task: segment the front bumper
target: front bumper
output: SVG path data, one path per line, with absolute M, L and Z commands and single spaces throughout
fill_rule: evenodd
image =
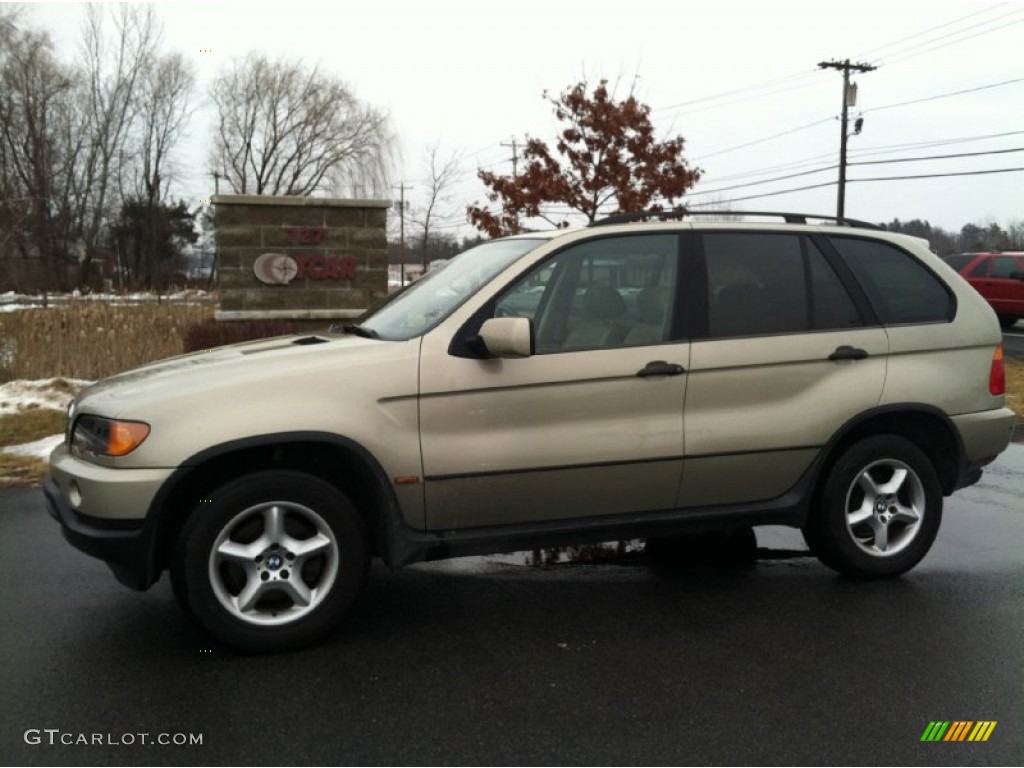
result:
M 146 590 L 154 581 L 151 565 L 155 526 L 147 523 L 146 514 L 159 489 L 170 474 L 170 470 L 138 470 L 101 467 L 80 460 L 70 455 L 64 446 L 59 446 L 51 455 L 51 470 L 44 482 L 44 493 L 50 515 L 60 523 L 63 535 L 75 548 L 106 562 L 120 582 L 134 589 Z

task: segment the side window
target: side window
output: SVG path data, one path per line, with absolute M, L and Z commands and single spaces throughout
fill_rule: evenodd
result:
M 511 287 L 496 303 L 495 316 L 523 316 L 533 319 L 537 354 L 656 344 L 669 338 L 675 300 L 678 251 L 678 236 L 669 234 L 607 237 L 572 246 L 533 270 Z
M 938 277 L 907 252 L 887 242 L 848 237 L 835 236 L 830 239 L 857 277 L 884 324 L 935 322 L 949 322 L 955 311 L 955 303 L 952 295 Z
M 860 326 L 862 321 L 844 286 L 818 249 L 806 238 L 796 235 L 760 233 L 708 233 L 703 238 L 708 280 L 709 336 L 728 337 L 791 333 Z
M 1017 261 L 1013 256 L 999 256 L 992 259 L 991 276 L 999 278 L 1010 278 L 1011 274 L 1018 270 Z
M 976 257 L 972 254 L 958 254 L 944 257 L 944 261 L 953 269 L 958 272 L 962 272 Z M 976 266 L 971 269 L 972 272 L 978 268 Z
M 967 274 L 968 277 L 984 277 L 988 275 L 990 263 L 990 259 L 986 258 L 981 258 L 973 265 Z

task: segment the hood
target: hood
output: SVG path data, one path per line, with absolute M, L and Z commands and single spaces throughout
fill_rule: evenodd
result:
M 261 385 L 280 377 L 295 381 L 328 367 L 336 374 L 343 374 L 344 368 L 391 356 L 402 343 L 374 340 L 349 335 L 317 334 L 298 334 L 230 345 L 165 359 L 103 379 L 82 390 L 76 399 L 80 409 L 110 417 L 130 417 L 152 404 L 170 405 L 198 394 L 229 388 L 242 393 L 249 385 Z

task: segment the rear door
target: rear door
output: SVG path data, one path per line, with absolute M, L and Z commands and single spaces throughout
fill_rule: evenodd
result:
M 683 508 L 767 500 L 782 495 L 797 482 L 826 442 L 846 420 L 878 404 L 884 384 L 888 350 L 887 337 L 849 271 L 816 237 L 785 231 L 704 231 L 698 239 L 697 259 L 703 311 L 699 313 L 691 354 L 684 417 L 686 461 L 678 502 Z

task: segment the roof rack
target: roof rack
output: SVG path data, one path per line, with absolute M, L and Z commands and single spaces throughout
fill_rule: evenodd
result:
M 762 216 L 782 218 L 787 224 L 807 224 L 809 219 L 832 222 L 838 225 L 867 229 L 882 230 L 883 227 L 871 223 L 849 218 L 825 215 L 782 212 L 744 211 L 717 211 L 709 210 L 693 211 L 687 210 L 661 211 L 649 210 L 610 215 L 594 222 L 589 226 L 606 226 L 654 219 L 660 221 L 681 220 L 685 217 L 702 216 Z

